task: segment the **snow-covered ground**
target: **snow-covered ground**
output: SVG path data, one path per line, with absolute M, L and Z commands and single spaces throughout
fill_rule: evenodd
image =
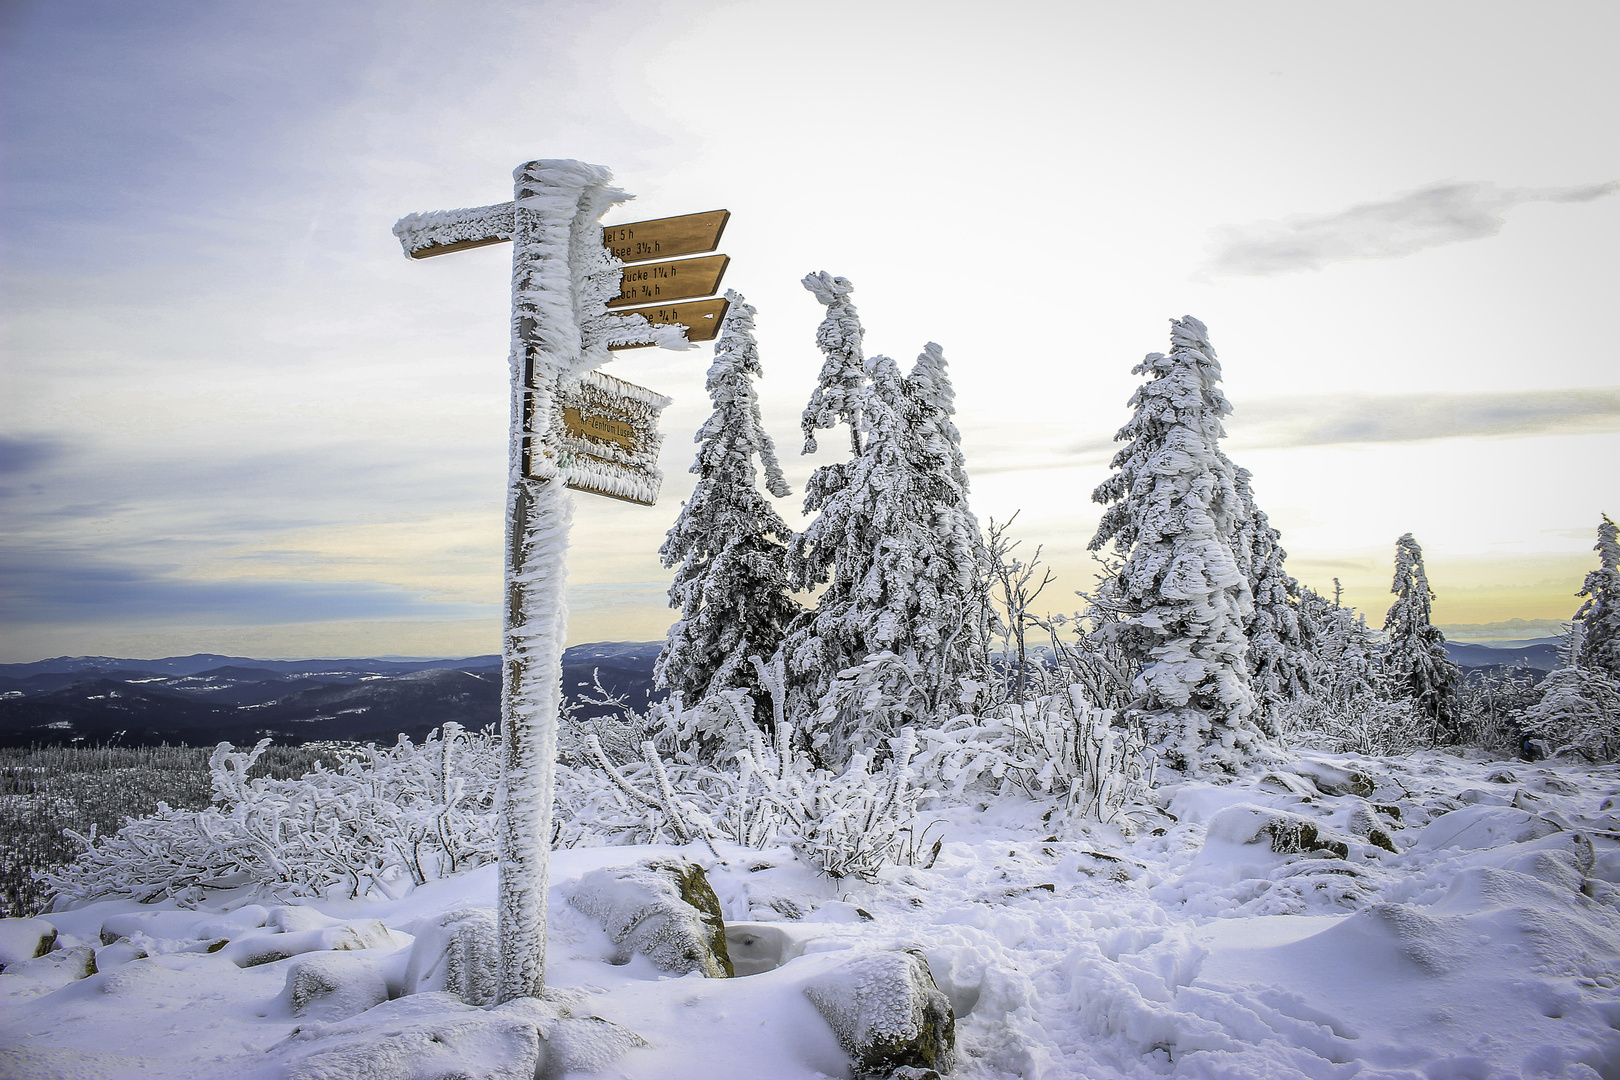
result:
M 938 810 L 919 865 L 886 869 L 876 884 L 820 877 L 784 850 L 622 847 L 559 850 L 553 859 L 547 984 L 564 991 L 575 1016 L 597 1015 L 634 1032 L 643 1044 L 599 1054 L 597 1075 L 638 1080 L 849 1077 L 850 1065 L 803 987 L 855 946 L 916 946 L 958 1015 L 956 1076 L 964 1078 L 1247 1077 L 1379 1078 L 1620 1077 L 1620 768 L 1490 762 L 1428 752 L 1394 760 L 1316 755 L 1227 784 L 1191 781 L 1159 789 L 1164 813 L 1143 815 L 1137 835 L 1049 816 L 1052 805 L 1014 797 Z M 289 1074 L 366 1077 L 388 1055 L 329 1052 L 405 1029 L 425 1015 L 489 1015 L 438 995 L 399 996 L 412 937 L 448 911 L 496 906 L 493 867 L 426 884 L 397 901 L 315 902 L 289 909 L 260 896 L 222 895 L 200 910 L 108 900 L 45 916 L 59 930 L 58 949 L 0 972 L 0 1076 L 19 1079 L 140 1077 L 248 1080 Z M 607 934 L 566 901 L 574 882 L 591 870 L 674 852 L 706 866 L 728 923 L 754 923 L 760 972 L 730 980 L 664 976 L 642 956 L 615 967 Z M 512 1047 L 501 1029 L 485 1026 L 422 1049 L 402 1075 L 452 1075 L 457 1062 L 495 1074 Z M 296 1016 L 287 991 L 288 970 L 340 942 L 350 948 L 326 961 L 340 990 Z M 300 955 L 240 967 L 281 951 Z

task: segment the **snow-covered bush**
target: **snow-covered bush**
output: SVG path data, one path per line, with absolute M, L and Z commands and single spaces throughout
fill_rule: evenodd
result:
M 773 721 L 770 739 L 754 720 L 756 704 L 745 689 L 733 689 L 690 709 L 673 697 L 662 710 L 667 725 L 664 753 L 650 740 L 642 746 L 642 760 L 618 765 L 596 746 L 595 765 L 612 783 L 620 815 L 639 818 L 637 829 L 644 842 L 687 842 L 720 838 L 757 849 L 786 843 L 818 869 L 834 877 L 871 877 L 885 865 L 909 859 L 915 852 L 917 803 L 922 794 L 911 761 L 918 742 L 909 728 L 873 748 L 855 751 L 839 770 L 821 768 L 801 744 L 783 711 L 784 683 L 781 661 L 769 666 L 755 660 L 760 682 L 771 693 Z M 699 747 L 686 736 L 727 709 L 731 710 L 731 743 L 737 746 L 725 761 L 708 765 L 711 742 Z
M 937 728 L 922 729 L 918 766 L 941 795 L 960 796 L 973 786 L 991 785 L 1001 794 L 1014 787 L 1035 798 L 1055 797 L 1074 814 L 1091 820 L 1129 824 L 1131 808 L 1145 805 L 1155 772 L 1155 755 L 1149 750 L 1139 727 L 1118 725 L 1114 711 L 1093 706 L 1082 686 L 1073 683 L 1059 690 L 1004 704 L 988 715 L 962 715 Z
M 176 811 L 163 805 L 155 816 L 131 820 L 112 837 L 75 836 L 87 848 L 76 862 L 48 879 L 58 902 L 124 894 L 143 901 L 169 896 L 193 904 L 210 889 L 256 884 L 280 896 L 400 894 L 408 887 L 495 859 L 495 794 L 499 773 L 496 738 L 470 734 L 451 723 L 418 745 L 403 736 L 393 748 L 371 748 L 336 772 L 320 767 L 298 779 L 249 778 L 249 770 L 265 751 L 268 739 L 246 752 L 221 743 L 209 761 L 215 805 L 200 811 Z
M 1418 747 L 1420 727 L 1414 718 L 1412 703 L 1381 698 L 1369 687 L 1348 695 L 1308 696 L 1290 701 L 1280 714 L 1281 739 L 1288 747 L 1377 756 L 1386 756 L 1406 753 Z

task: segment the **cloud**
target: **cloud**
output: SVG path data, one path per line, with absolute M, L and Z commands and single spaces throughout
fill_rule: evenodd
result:
M 1620 191 L 1620 182 L 1612 182 L 1549 188 L 1502 188 L 1490 182 L 1454 182 L 1434 184 L 1383 202 L 1360 204 L 1335 213 L 1296 216 L 1281 222 L 1271 221 L 1218 228 L 1213 232 L 1207 273 L 1229 276 L 1272 276 L 1303 270 L 1317 270 L 1333 263 L 1363 259 L 1396 258 L 1441 245 L 1496 236 L 1505 223 L 1506 211 L 1531 202 L 1588 202 Z
M 326 619 L 487 619 L 496 605 L 437 600 L 421 592 L 375 581 L 309 581 L 253 578 L 209 579 L 184 576 L 170 568 L 154 568 L 72 552 L 57 554 L 42 550 L 11 551 L 0 565 L 0 610 L 8 623 L 99 621 L 116 624 L 138 621 L 167 622 L 209 620 L 242 624 L 270 624 L 318 621 Z
M 1233 445 L 1253 448 L 1413 442 L 1470 437 L 1504 438 L 1620 431 L 1620 386 L 1569 389 L 1468 393 L 1433 393 L 1397 395 L 1329 394 L 1255 400 L 1226 421 Z
M 1567 620 L 1558 620 L 1513 618 L 1506 620 L 1486 623 L 1448 624 L 1438 626 L 1448 639 L 1475 641 L 1511 641 L 1542 637 L 1555 637 L 1560 635 L 1568 624 Z
M 60 440 L 38 437 L 19 437 L 0 435 L 0 475 L 13 475 L 31 471 L 40 465 L 58 457 L 64 452 Z

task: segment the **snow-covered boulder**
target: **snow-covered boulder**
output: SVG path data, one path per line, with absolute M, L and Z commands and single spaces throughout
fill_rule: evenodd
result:
M 239 967 L 250 967 L 274 962 L 305 953 L 325 951 L 348 951 L 390 947 L 396 943 L 382 921 L 372 919 L 339 924 L 325 928 L 252 936 L 233 941 L 216 950 Z
M 773 970 L 803 951 L 803 943 L 788 936 L 781 928 L 768 923 L 733 923 L 726 926 L 725 935 L 727 950 L 737 976 L 747 976 Z
M 364 1012 L 388 1000 L 388 987 L 377 966 L 366 958 L 351 952 L 312 953 L 296 960 L 289 970 L 284 992 L 287 1004 L 295 1015 L 330 1021 L 344 1020 Z
M 817 977 L 805 986 L 805 993 L 833 1029 L 843 1049 L 854 1059 L 858 1073 L 864 1076 L 888 1076 L 903 1068 L 948 1071 L 954 1060 L 955 1020 L 950 1002 L 936 986 L 922 953 L 910 949 L 863 953 Z
M 55 946 L 57 935 L 56 927 L 46 920 L 35 918 L 2 918 L 0 922 L 0 971 L 26 960 L 42 956 Z
M 1392 853 L 1398 852 L 1386 826 L 1373 805 L 1363 801 L 1353 809 L 1347 822 L 1350 833 L 1363 838 L 1369 843 Z
M 1229 842 L 1244 845 L 1266 842 L 1272 851 L 1282 855 L 1326 850 L 1342 859 L 1349 855 L 1349 847 L 1345 841 L 1331 836 L 1315 821 L 1302 815 L 1267 807 L 1244 803 L 1226 807 L 1214 815 L 1208 825 L 1207 840 Z
M 285 1073 L 286 1080 L 534 1080 L 546 1063 L 541 1028 L 556 1018 L 553 1008 L 529 998 L 490 1010 L 466 1005 L 445 994 L 425 994 L 393 1000 L 357 1017 L 339 1023 L 311 1025 L 294 1031 L 293 1040 L 313 1043 L 307 1051 L 295 1049 Z
M 23 960 L 7 966 L 6 972 L 0 974 L 0 993 L 8 996 L 46 994 L 97 973 L 95 951 L 90 945 L 54 949 L 38 957 Z
M 284 1045 L 287 1080 L 553 1080 L 568 1074 L 600 1072 L 630 1049 L 648 1044 L 626 1028 L 595 1016 L 571 1017 L 565 1008 L 549 1000 L 523 998 L 492 1008 L 473 1007 L 439 991 L 391 1000 L 342 1022 L 301 1026 Z
M 650 859 L 632 866 L 597 869 L 581 876 L 568 898 L 572 906 L 601 923 L 617 949 L 614 963 L 626 963 L 633 954 L 641 953 L 661 970 L 677 974 L 700 971 L 709 978 L 728 978 L 734 975 L 718 899 L 700 866 L 681 859 Z
M 470 1005 L 490 1005 L 496 1001 L 499 952 L 497 924 L 494 914 L 486 909 L 458 909 L 419 924 L 404 976 L 404 991 L 409 994 L 443 991 Z

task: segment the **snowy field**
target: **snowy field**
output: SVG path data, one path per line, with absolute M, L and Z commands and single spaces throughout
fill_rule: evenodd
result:
M 1467 1078 L 1620 1076 L 1620 814 L 1620 768 L 1494 762 L 1426 752 L 1388 760 L 1315 754 L 1228 784 L 1192 780 L 1158 789 L 1162 814 L 1142 814 L 1137 835 L 1051 816 L 1052 805 L 1014 797 L 940 810 L 921 864 L 885 869 L 876 884 L 818 876 L 786 849 L 614 847 L 559 850 L 553 858 L 548 982 L 575 1017 L 601 1016 L 640 1036 L 574 1055 L 602 1076 L 639 1080 L 850 1077 L 851 1065 L 803 987 L 857 947 L 918 947 L 957 1014 L 957 1078 L 1195 1077 Z M 486 867 L 418 887 L 399 899 L 278 904 L 262 895 L 221 894 L 197 910 L 107 900 L 44 916 L 59 932 L 57 949 L 0 972 L 0 1076 L 17 1079 L 148 1077 L 250 1080 L 291 1075 L 365 1078 L 398 1066 L 376 1039 L 433 1024 L 449 1033 L 387 1076 L 510 1076 L 511 1031 L 441 993 L 403 996 L 412 939 L 447 911 L 495 907 L 495 868 Z M 748 936 L 737 979 L 664 976 L 641 955 L 615 966 L 607 934 L 566 900 L 582 873 L 675 852 L 706 867 L 734 940 Z M 334 991 L 294 1015 L 288 971 L 322 949 Z

